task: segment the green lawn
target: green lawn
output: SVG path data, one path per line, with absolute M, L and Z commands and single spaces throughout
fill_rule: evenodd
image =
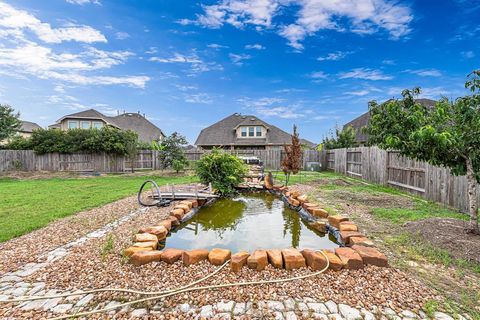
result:
M 100 206 L 136 193 L 143 182 L 148 179 L 153 179 L 160 185 L 170 183 L 186 183 L 195 181 L 195 177 L 191 176 L 168 177 L 150 176 L 106 176 L 102 177 L 74 178 L 62 178 L 27 180 L 10 179 L 6 178 L 0 179 L 0 242 L 22 235 L 44 226 L 57 219 L 68 216 L 80 211 Z

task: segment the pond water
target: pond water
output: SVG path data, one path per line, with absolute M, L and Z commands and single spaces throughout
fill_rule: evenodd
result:
M 236 252 L 243 250 L 252 252 L 256 249 L 262 249 L 287 248 L 292 247 L 300 249 L 329 249 L 339 247 L 332 234 L 323 234 L 310 227 L 307 221 L 301 219 L 298 213 L 291 209 L 275 196 L 265 192 L 258 193 L 244 193 L 234 198 L 222 198 L 210 205 L 201 208 L 197 214 L 177 228 L 166 239 L 165 248 L 176 248 L 185 250 L 198 249 L 224 248 Z

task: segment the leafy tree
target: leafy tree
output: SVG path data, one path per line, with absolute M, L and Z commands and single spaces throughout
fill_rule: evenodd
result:
M 174 132 L 169 136 L 162 140 L 160 144 L 152 144 L 152 148 L 153 147 L 160 151 L 159 154 L 159 159 L 162 169 L 168 168 L 173 166 L 173 161 L 176 160 L 181 162 L 186 165 L 187 161 L 183 147 L 188 143 L 185 137 L 176 132 Z
M 220 149 L 214 148 L 211 153 L 205 155 L 198 161 L 197 161 L 195 170 L 197 175 L 202 183 L 209 184 L 211 183 L 213 188 L 221 195 L 227 195 L 235 192 L 235 186 L 241 183 L 247 172 L 246 165 L 237 157 L 224 152 Z
M 285 176 L 286 185 L 288 185 L 290 176 L 292 174 L 297 174 L 301 170 L 302 162 L 302 154 L 303 154 L 296 126 L 294 124 L 293 130 L 293 134 L 291 135 L 292 141 L 292 145 L 284 145 L 284 149 L 286 156 L 282 160 L 281 166 Z
M 378 104 L 374 101 L 370 102 L 371 121 L 366 131 L 369 135 L 369 140 L 380 147 L 386 149 L 398 150 L 402 155 L 428 162 L 433 165 L 449 167 L 454 175 L 466 175 L 468 183 L 468 193 L 470 221 L 466 232 L 479 234 L 478 217 L 478 206 L 476 196 L 477 182 L 480 182 L 480 69 L 469 74 L 465 87 L 471 90 L 471 95 L 461 97 L 452 102 L 445 98 L 439 100 L 432 109 L 415 102 L 414 97 L 420 93 L 420 88 L 402 91 L 403 100 L 391 100 L 384 104 Z
M 8 105 L 4 105 L 0 104 L 0 141 L 13 137 L 17 131 L 21 128 L 21 122 L 19 119 L 20 114 L 15 112 L 13 108 Z
M 330 137 L 326 137 L 319 146 L 319 150 L 323 150 L 323 149 L 327 150 L 343 148 L 350 148 L 359 146 L 356 140 L 356 135 L 354 127 L 349 126 L 342 130 L 338 127 L 335 128 L 335 137 L 330 133 Z
M 188 161 L 185 159 L 174 159 L 172 162 L 172 167 L 176 172 L 177 173 L 181 172 L 179 171 L 184 171 L 188 164 Z
M 10 150 L 30 150 L 34 147 L 33 146 L 30 139 L 22 137 L 23 136 L 13 136 L 15 137 L 11 138 L 7 144 L 2 146 L 3 149 Z

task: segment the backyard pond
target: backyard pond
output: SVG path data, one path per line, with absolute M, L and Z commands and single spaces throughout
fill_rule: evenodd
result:
M 299 249 L 331 249 L 339 246 L 334 236 L 328 233 L 324 234 L 317 231 L 310 227 L 307 221 L 302 219 L 297 212 L 291 209 L 280 199 L 275 195 L 264 192 L 257 193 L 243 193 L 236 197 L 219 199 L 212 204 L 199 209 L 198 213 L 173 231 L 163 244 L 164 248 L 174 248 L 186 250 L 200 249 L 224 248 L 236 252 L 243 250 L 251 252 L 257 249 L 280 249 L 292 247 Z

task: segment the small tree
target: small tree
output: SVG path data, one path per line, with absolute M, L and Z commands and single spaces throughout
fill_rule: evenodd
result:
M 227 195 L 235 192 L 235 187 L 242 182 L 243 179 L 247 172 L 246 165 L 237 157 L 229 154 L 219 149 L 213 149 L 211 153 L 205 155 L 198 161 L 197 161 L 195 170 L 197 175 L 202 183 L 209 184 L 211 183 L 214 189 L 221 195 Z
M 359 146 L 356 140 L 356 135 L 354 127 L 349 126 L 342 130 L 338 127 L 335 128 L 335 137 L 330 132 L 330 137 L 326 137 L 319 146 L 320 150 L 328 150 L 342 148 L 350 148 Z
M 297 174 L 301 170 L 302 160 L 302 148 L 300 143 L 299 136 L 297 131 L 297 127 L 294 125 L 293 129 L 293 133 L 291 137 L 292 141 L 292 145 L 285 145 L 284 148 L 285 152 L 285 156 L 282 160 L 282 169 L 285 175 L 286 186 L 288 185 L 291 174 Z
M 173 166 L 173 161 L 176 160 L 186 164 L 187 161 L 183 147 L 187 144 L 186 138 L 176 132 L 174 132 L 169 136 L 162 140 L 162 142 L 158 144 L 159 143 L 152 144 L 152 147 L 159 151 L 159 159 L 162 169 L 168 168 Z
M 20 114 L 17 112 L 16 114 L 12 107 L 8 105 L 4 105 L 0 104 L 0 141 L 8 139 L 14 136 L 17 131 L 21 129 L 21 122 L 19 119 Z
M 465 87 L 471 89 L 472 95 L 459 98 L 453 102 L 449 101 L 445 98 L 441 99 L 432 109 L 416 103 L 414 97 L 420 93 L 420 88 L 402 91 L 403 100 L 391 100 L 384 104 L 379 105 L 374 101 L 370 103 L 371 121 L 366 131 L 369 135 L 369 140 L 381 148 L 397 150 L 403 155 L 427 162 L 433 165 L 440 165 L 451 169 L 452 173 L 456 175 L 466 175 L 468 183 L 468 190 L 470 222 L 466 232 L 479 234 L 478 217 L 478 207 L 476 196 L 477 182 L 480 182 L 480 69 L 471 73 Z
M 126 155 L 125 155 L 127 159 L 130 163 L 131 167 L 131 172 L 134 173 L 135 169 L 135 163 L 137 158 L 138 148 L 137 142 L 136 140 L 134 141 L 130 141 L 126 142 Z

